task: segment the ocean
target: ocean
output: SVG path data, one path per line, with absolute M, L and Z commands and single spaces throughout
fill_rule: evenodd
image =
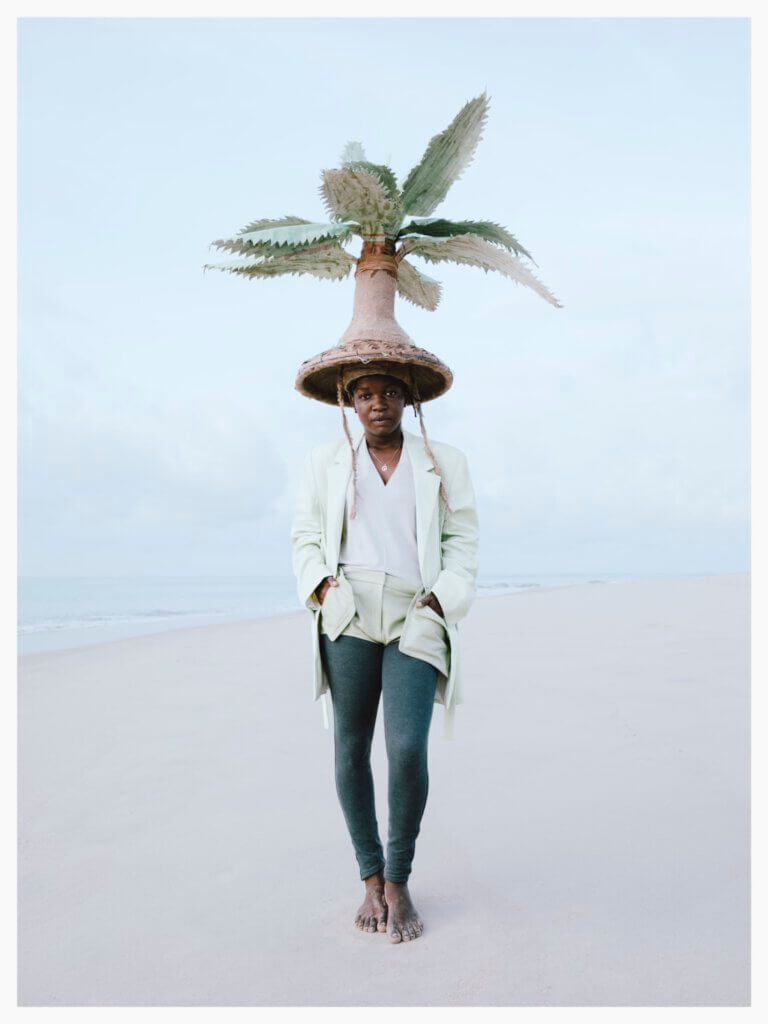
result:
M 21 655 L 98 643 L 107 640 L 193 626 L 258 618 L 303 611 L 296 594 L 294 578 L 284 576 L 125 576 L 59 577 L 23 576 L 18 579 L 17 653 Z M 477 598 L 520 592 L 534 588 L 648 578 L 637 574 L 513 574 L 481 575 L 478 579 Z

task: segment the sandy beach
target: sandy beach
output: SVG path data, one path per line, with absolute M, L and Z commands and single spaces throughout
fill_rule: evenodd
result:
M 442 706 L 435 706 L 430 745 L 430 790 L 409 888 L 426 927 L 420 939 L 398 945 L 352 924 L 364 891 L 334 789 L 332 733 L 323 728 L 321 706 L 311 700 L 310 614 L 302 611 L 269 619 L 177 630 L 19 658 L 19 1005 L 343 1006 L 740 1005 L 749 1004 L 749 577 L 734 575 L 693 580 L 622 582 L 536 590 L 479 600 L 460 626 L 465 702 L 457 710 L 455 740 L 442 736 Z M 386 758 L 380 713 L 373 753 L 379 822 L 386 845 Z

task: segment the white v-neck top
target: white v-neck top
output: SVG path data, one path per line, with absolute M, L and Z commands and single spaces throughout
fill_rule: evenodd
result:
M 396 468 L 386 484 L 381 479 L 364 437 L 357 448 L 358 466 L 356 518 L 349 517 L 353 494 L 353 478 L 351 474 L 347 490 L 343 532 L 339 555 L 339 563 L 381 570 L 409 581 L 416 587 L 422 587 L 416 532 L 416 503 L 412 464 L 404 443 Z

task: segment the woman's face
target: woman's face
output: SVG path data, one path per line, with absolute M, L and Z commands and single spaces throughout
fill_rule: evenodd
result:
M 353 394 L 354 408 L 366 431 L 375 436 L 385 437 L 399 429 L 405 405 L 405 388 L 398 379 L 381 375 L 369 375 L 357 381 Z

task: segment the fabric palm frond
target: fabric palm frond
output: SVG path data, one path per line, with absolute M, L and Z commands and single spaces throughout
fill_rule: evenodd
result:
M 488 221 L 454 221 L 442 218 L 411 218 L 409 222 L 403 225 L 398 233 L 398 238 L 413 237 L 428 237 L 443 238 L 461 234 L 474 234 L 504 247 L 535 262 L 532 257 L 510 232 L 497 223 Z
M 259 278 L 273 277 L 285 274 L 308 274 L 320 278 L 338 280 L 345 278 L 358 261 L 338 245 L 332 242 L 308 249 L 258 255 L 250 259 L 213 264 L 206 264 L 203 269 L 215 269 L 248 277 Z
M 562 305 L 543 283 L 539 281 L 527 267 L 515 256 L 474 235 L 468 234 L 455 236 L 446 240 L 406 239 L 402 244 L 401 251 L 404 256 L 411 253 L 420 256 L 429 262 L 442 262 L 447 261 L 481 267 L 484 271 L 495 270 L 531 288 L 546 300 L 560 309 Z
M 364 171 L 374 175 L 386 189 L 390 197 L 395 204 L 399 206 L 400 200 L 400 193 L 394 171 L 386 165 L 380 164 L 376 164 L 363 160 L 350 162 L 344 166 L 347 168 L 355 171 Z
M 272 227 L 278 227 L 303 224 L 305 225 L 312 222 L 305 219 L 292 216 L 289 215 L 278 219 L 263 219 L 252 222 L 236 233 L 240 235 Z
M 296 247 L 302 247 L 320 242 L 333 240 L 340 242 L 350 238 L 357 228 L 357 224 L 353 222 L 338 223 L 334 224 L 304 221 L 298 224 L 268 227 L 263 229 L 242 233 L 237 240 L 242 243 L 250 243 L 256 248 L 273 248 L 289 250 Z
M 273 246 L 266 243 L 255 245 L 250 242 L 245 242 L 237 238 L 231 239 L 221 239 L 211 242 L 211 246 L 223 251 L 241 255 L 263 255 L 270 252 L 275 254 L 293 251 L 305 250 L 317 243 L 308 243 L 304 246 Z
M 345 146 L 341 156 L 340 162 L 342 166 L 356 162 L 366 162 L 366 156 L 362 144 L 357 141 L 350 141 Z
M 424 274 L 406 259 L 402 259 L 399 264 L 397 280 L 397 290 L 400 295 L 414 304 L 428 310 L 435 310 L 440 301 L 442 292 L 442 287 L 440 283 Z
M 390 219 L 382 223 L 381 227 L 385 236 L 394 239 L 404 218 L 404 213 L 401 203 L 401 194 L 398 187 L 395 173 L 387 165 L 375 164 L 365 161 L 355 161 L 346 166 L 351 170 L 368 172 L 378 179 L 386 190 L 392 202 L 394 211 Z
M 375 164 L 365 161 L 356 161 L 345 165 L 349 169 L 355 171 L 365 171 L 377 178 L 386 190 L 393 204 L 394 212 L 391 219 L 382 224 L 384 234 L 392 239 L 396 237 L 398 229 L 402 223 L 404 214 L 401 204 L 401 197 L 394 172 L 386 165 Z
M 471 161 L 485 123 L 489 102 L 484 91 L 480 96 L 468 101 L 446 129 L 431 139 L 421 160 L 409 173 L 402 187 L 402 205 L 406 213 L 428 216 L 445 197 L 451 185 L 461 174 Z
M 367 171 L 357 171 L 350 168 L 323 171 L 323 184 L 320 191 L 331 219 L 340 221 L 353 222 L 360 226 L 363 236 L 380 233 L 384 225 L 388 223 L 396 216 L 397 208 L 385 185 L 378 176 Z

